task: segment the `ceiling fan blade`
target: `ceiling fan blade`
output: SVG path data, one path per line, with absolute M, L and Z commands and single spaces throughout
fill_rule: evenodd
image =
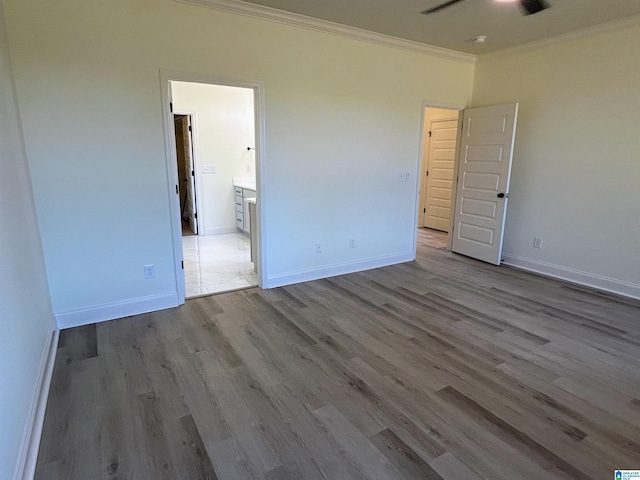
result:
M 453 5 L 460 2 L 465 0 L 450 0 L 441 4 L 426 10 L 422 11 L 421 13 L 426 15 L 427 14 L 433 13 Z
M 529 15 L 537 13 L 550 7 L 545 0 L 520 0 L 520 5 L 523 11 L 523 15 Z

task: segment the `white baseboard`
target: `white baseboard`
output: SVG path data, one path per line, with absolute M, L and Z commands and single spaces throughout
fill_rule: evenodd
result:
M 273 275 L 269 276 L 266 280 L 266 285 L 262 288 L 271 288 L 320 279 L 340 275 L 382 267 L 411 261 L 415 259 L 415 255 L 411 252 L 372 258 L 358 261 L 326 266 L 306 270 Z
M 32 399 L 28 422 L 23 436 L 17 468 L 14 476 L 14 480 L 32 480 L 34 476 L 40 443 L 50 386 L 56 355 L 59 334 L 59 330 L 55 329 L 52 333 L 51 337 L 45 346 L 42 357 L 37 380 L 37 389 Z
M 213 235 L 226 234 L 239 232 L 240 230 L 235 226 L 231 227 L 217 228 L 212 228 L 204 229 L 204 236 Z
M 129 316 L 174 307 L 179 305 L 177 291 L 135 298 L 117 302 L 62 312 L 55 312 L 58 328 L 62 329 L 85 325 Z
M 625 296 L 637 299 L 640 299 L 640 285 L 620 280 L 552 264 L 510 254 L 503 253 L 503 263 L 511 266 L 574 283 Z

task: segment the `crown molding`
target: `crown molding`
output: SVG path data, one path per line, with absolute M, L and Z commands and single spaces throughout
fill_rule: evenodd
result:
M 484 54 L 479 55 L 477 58 L 481 60 L 490 60 L 506 56 L 520 53 L 548 46 L 567 42 L 595 35 L 623 29 L 629 27 L 636 26 L 640 26 L 640 15 L 633 16 L 615 20 L 597 25 L 542 39 Z
M 172 0 L 177 2 L 211 8 L 222 11 L 267 20 L 287 25 L 298 27 L 344 37 L 373 44 L 390 47 L 449 60 L 453 60 L 471 64 L 475 64 L 477 56 L 453 50 L 395 37 L 329 21 L 314 18 L 269 7 L 253 4 L 238 0 Z

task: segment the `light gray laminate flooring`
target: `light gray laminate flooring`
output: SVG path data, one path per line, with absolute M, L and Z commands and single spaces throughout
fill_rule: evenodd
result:
M 418 261 L 271 290 L 252 289 L 190 300 L 179 308 L 61 331 L 37 468 L 36 479 L 90 480 L 97 479 L 489 479 L 494 480 L 611 479 L 615 468 L 640 469 L 640 303 L 505 267 L 496 267 L 445 251 L 441 233 L 420 230 Z

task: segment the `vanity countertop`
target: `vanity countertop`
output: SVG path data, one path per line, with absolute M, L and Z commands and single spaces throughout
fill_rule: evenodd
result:
M 250 190 L 256 191 L 256 183 L 255 178 L 247 177 L 233 177 L 233 183 L 234 187 L 238 187 Z

